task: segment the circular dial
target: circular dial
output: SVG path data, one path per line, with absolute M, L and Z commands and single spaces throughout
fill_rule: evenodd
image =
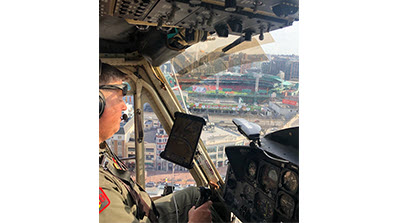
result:
M 252 186 L 247 184 L 244 188 L 243 191 L 243 197 L 250 201 L 253 201 L 254 197 L 255 190 L 254 189 Z
M 278 176 L 276 170 L 273 169 L 268 172 L 268 176 L 272 181 L 277 182 L 278 180 Z
M 294 202 L 293 198 L 285 194 L 282 194 L 279 201 L 280 209 L 281 211 L 290 218 L 293 216 L 295 202 Z
M 297 174 L 290 170 L 286 172 L 283 177 L 283 181 L 282 184 L 284 188 L 292 192 L 295 192 L 297 190 L 298 186 L 298 178 Z
M 265 219 L 268 218 L 272 217 L 274 212 L 274 205 L 259 193 L 258 192 L 255 196 L 255 200 L 254 201 L 255 207 L 257 214 L 258 215 Z
M 279 178 L 277 170 L 270 166 L 264 166 L 261 170 L 259 180 L 259 182 L 263 190 L 270 198 L 275 199 L 276 194 L 276 190 L 278 186 L 278 178 Z
M 244 189 L 244 193 L 248 195 L 250 195 L 254 193 L 254 189 L 249 185 L 246 185 Z
M 254 177 L 256 174 L 256 170 L 257 166 L 255 162 L 254 161 L 250 161 L 249 165 L 248 166 L 248 173 L 250 177 Z

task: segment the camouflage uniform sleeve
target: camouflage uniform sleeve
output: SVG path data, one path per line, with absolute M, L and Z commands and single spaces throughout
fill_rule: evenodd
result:
M 99 220 L 100 223 L 111 222 L 118 222 L 122 223 L 127 222 L 140 222 L 135 216 L 136 211 L 136 207 L 133 202 L 129 196 L 127 189 L 113 176 L 106 172 L 100 169 L 99 178 L 100 195 L 99 204 L 100 207 Z

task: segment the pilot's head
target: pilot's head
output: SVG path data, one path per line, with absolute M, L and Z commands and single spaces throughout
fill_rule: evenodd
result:
M 100 112 L 99 117 L 99 144 L 109 138 L 119 130 L 121 121 L 122 111 L 127 109 L 126 105 L 122 97 L 127 93 L 127 85 L 123 84 L 124 79 L 126 78 L 126 74 L 120 71 L 116 68 L 108 64 L 100 63 L 99 90 L 99 108 Z

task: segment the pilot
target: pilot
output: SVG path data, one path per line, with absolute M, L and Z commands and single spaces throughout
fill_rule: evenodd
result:
M 109 148 L 104 142 L 119 130 L 122 112 L 127 109 L 123 97 L 127 92 L 127 85 L 123 84 L 126 75 L 113 66 L 100 62 L 99 91 L 100 98 L 99 101 L 100 112 L 99 119 L 99 181 L 99 222 L 188 222 L 192 223 L 197 222 L 211 222 L 212 218 L 210 208 L 212 202 L 208 201 L 199 207 L 193 207 L 199 198 L 200 194 L 199 190 L 195 187 L 190 187 L 185 189 L 163 197 L 153 202 L 147 193 L 137 184 L 132 180 L 131 175 L 127 168 Z

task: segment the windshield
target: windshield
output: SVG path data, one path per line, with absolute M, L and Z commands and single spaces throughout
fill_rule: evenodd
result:
M 298 24 L 294 22 L 293 26 L 267 33 L 260 40 L 260 36 L 253 36 L 250 42 L 246 41 L 240 42 L 239 37 L 230 35 L 229 38 L 220 38 L 215 35 L 209 37 L 207 42 L 201 42 L 190 47 L 184 52 L 163 64 L 160 68 L 185 111 L 191 114 L 202 117 L 207 121 L 200 136 L 211 159 L 221 176 L 225 179 L 228 161 L 225 151 L 225 146 L 246 145 L 250 142 L 237 131 L 236 127 L 231 120 L 235 118 L 242 118 L 260 125 L 262 130 L 261 136 L 282 129 L 299 125 L 299 58 L 297 46 L 298 42 Z M 174 187 L 176 191 L 196 184 L 188 170 L 161 158 L 160 154 L 167 144 L 168 136 L 152 108 L 150 103 L 145 103 L 143 108 L 144 112 L 145 176 L 145 188 L 150 196 L 157 196 L 162 194 L 166 185 Z M 129 118 L 126 122 L 122 122 L 120 130 L 107 142 L 122 159 L 133 172 L 135 167 L 135 149 L 133 95 L 124 97 L 128 108 L 125 112 Z
M 221 38 L 216 35 L 210 36 L 208 41 L 199 43 L 190 47 L 184 52 L 162 65 L 161 69 L 185 111 L 191 114 L 203 117 L 207 123 L 203 130 L 201 137 L 213 162 L 223 178 L 226 174 L 227 158 L 225 154 L 225 146 L 240 145 L 246 145 L 250 142 L 238 132 L 236 127 L 231 120 L 235 118 L 242 118 L 260 125 L 263 135 L 282 129 L 299 125 L 299 67 L 298 42 L 298 22 L 293 26 L 267 33 L 260 39 L 259 35 L 252 37 L 252 41 L 245 41 L 231 48 L 234 42 L 239 42 L 239 37 L 231 35 L 227 38 Z

